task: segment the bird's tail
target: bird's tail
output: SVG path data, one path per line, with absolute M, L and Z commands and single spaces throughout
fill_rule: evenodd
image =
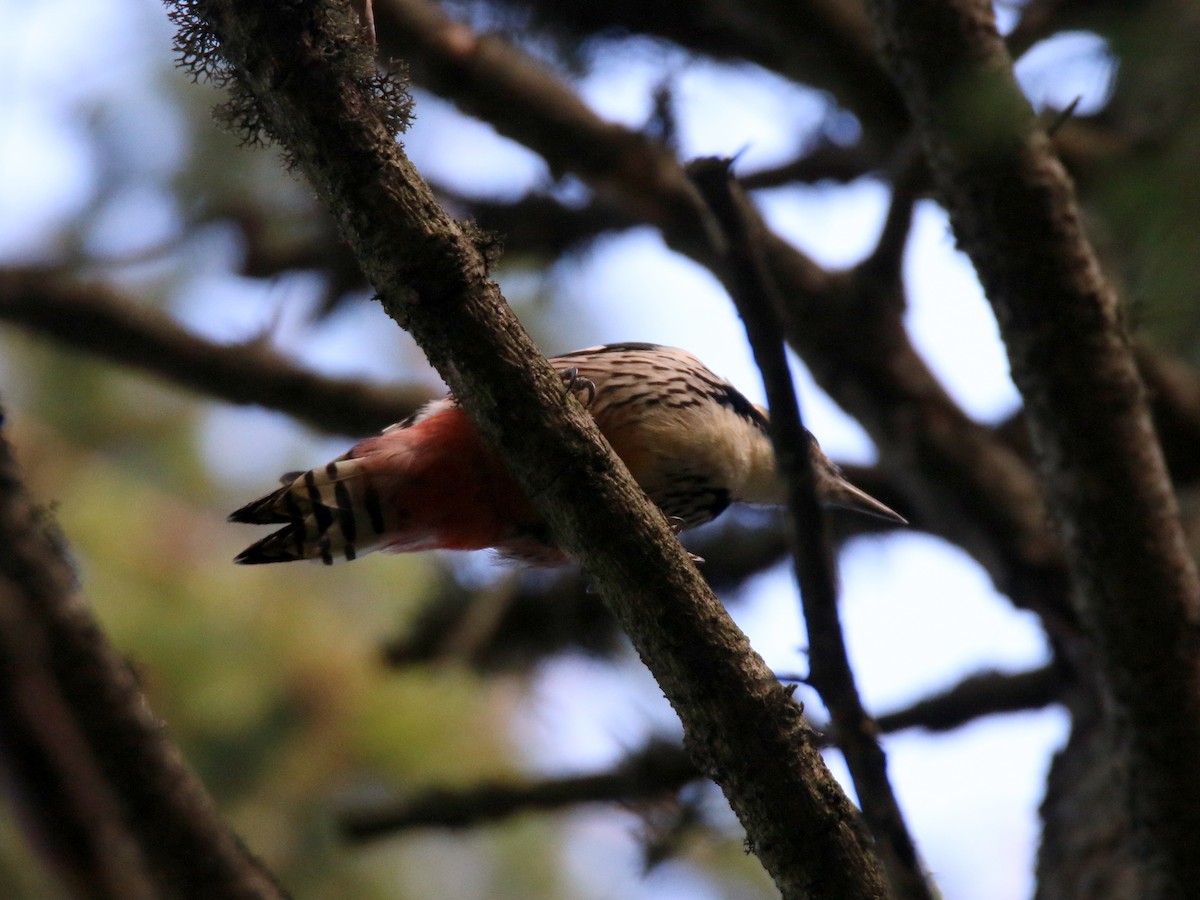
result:
M 319 469 L 289 473 L 281 478 L 282 486 L 274 492 L 253 501 L 230 514 L 228 521 L 255 524 L 283 524 L 282 528 L 253 544 L 235 558 L 235 563 L 260 564 L 319 558 L 326 566 L 342 560 L 348 561 L 382 546 L 385 527 L 383 507 L 362 458 L 341 458 Z

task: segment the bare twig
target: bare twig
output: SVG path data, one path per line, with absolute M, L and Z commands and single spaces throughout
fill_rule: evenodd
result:
M 608 772 L 543 780 L 529 784 L 485 783 L 461 790 L 447 789 L 426 791 L 398 804 L 346 812 L 340 819 L 341 830 L 350 840 L 363 841 L 404 830 L 423 827 L 464 828 L 508 817 L 520 812 L 553 810 L 588 803 L 610 802 L 631 803 L 661 797 L 700 777 L 695 765 L 682 749 L 667 741 L 653 741 Z
M 851 182 L 875 172 L 880 164 L 875 154 L 868 153 L 861 145 L 845 146 L 828 142 L 821 142 L 801 153 L 797 158 L 772 167 L 748 173 L 738 178 L 746 190 L 766 189 L 796 184 L 814 184 L 828 181 L 843 184 Z
M 1041 709 L 1059 700 L 1065 685 L 1065 674 L 1061 666 L 1052 663 L 1041 668 L 1017 673 L 982 672 L 968 677 L 947 690 L 918 701 L 906 708 L 877 716 L 876 723 L 883 733 L 891 733 L 911 728 L 919 728 L 936 732 L 952 730 L 973 721 L 981 716 Z
M 726 263 L 723 280 L 740 313 L 763 379 L 771 412 L 771 432 L 779 467 L 786 480 L 789 533 L 808 635 L 809 683 L 819 692 L 830 713 L 864 813 L 896 897 L 914 900 L 932 900 L 933 895 L 888 778 L 886 759 L 876 737 L 875 726 L 860 700 L 844 640 L 837 609 L 837 582 L 831 544 L 817 492 L 809 448 L 813 438 L 803 426 L 777 314 L 783 303 L 764 259 L 761 231 L 754 231 L 756 220 L 745 213 L 749 201 L 731 176 L 729 160 L 705 159 L 693 163 L 688 171 L 712 209 L 726 241 Z
M 895 155 L 891 180 L 892 194 L 884 224 L 873 250 L 857 267 L 862 276 L 885 281 L 899 287 L 901 281 L 903 258 L 911 228 L 914 208 L 922 188 L 927 186 L 929 175 L 919 143 L 914 135 L 910 135 L 900 146 Z M 897 288 L 895 293 L 903 293 Z

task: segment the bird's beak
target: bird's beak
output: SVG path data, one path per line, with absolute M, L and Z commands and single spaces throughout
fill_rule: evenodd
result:
M 886 505 L 852 484 L 839 474 L 832 482 L 825 485 L 822 498 L 825 504 L 851 510 L 901 524 L 908 525 L 907 520 Z

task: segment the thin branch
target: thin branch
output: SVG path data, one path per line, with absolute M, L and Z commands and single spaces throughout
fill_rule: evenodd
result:
M 529 784 L 487 783 L 464 789 L 441 789 L 422 792 L 402 803 L 346 812 L 339 818 L 340 831 L 352 841 L 364 841 L 416 828 L 466 828 L 532 811 L 549 811 L 591 803 L 635 803 L 671 794 L 684 785 L 701 777 L 687 753 L 675 745 L 665 741 L 652 741 L 639 751 L 629 754 L 621 764 L 610 771 L 587 775 L 547 779 Z
M 165 315 L 135 305 L 100 284 L 79 285 L 51 270 L 0 270 L 0 319 L 124 365 L 131 365 L 179 385 L 231 403 L 257 405 L 287 413 L 298 420 L 325 431 L 355 435 L 367 435 L 406 417 L 433 395 L 422 388 L 388 389 L 355 380 L 326 377 L 304 370 L 260 341 L 231 345 L 218 344 L 193 335 Z
M 1037 710 L 1059 701 L 1066 685 L 1066 674 L 1061 666 L 1052 663 L 1041 668 L 1017 673 L 983 672 L 968 677 L 945 691 L 920 700 L 905 708 L 877 716 L 876 723 L 883 733 L 892 733 L 911 728 L 921 728 L 928 731 L 943 732 L 963 726 L 983 716 Z
M 892 167 L 894 171 L 890 180 L 892 193 L 887 215 L 873 251 L 856 267 L 862 275 L 888 282 L 899 292 L 901 283 L 903 258 L 911 229 L 914 208 L 923 188 L 927 187 L 929 175 L 919 143 L 914 136 L 909 136 L 900 146 L 895 155 Z
M 920 3 L 873 0 L 870 6 L 881 35 L 888 64 L 925 139 L 930 164 L 960 244 L 971 257 L 999 320 L 1016 383 L 1022 394 L 1050 506 L 1061 532 L 1080 616 L 1094 645 L 1126 754 L 1119 760 L 1139 853 L 1143 894 L 1150 897 L 1185 896 L 1200 882 L 1200 858 L 1194 847 L 1200 828 L 1200 610 L 1200 579 L 1179 522 L 1178 511 L 1116 299 L 1083 232 L 1072 186 L 1016 82 L 989 3 L 979 0 Z
M 27 817 L 76 896 L 123 898 L 178 896 L 184 893 L 217 897 L 282 897 L 283 892 L 217 815 L 212 802 L 146 706 L 131 671 L 105 639 L 80 596 L 60 537 L 51 533 L 45 515 L 27 496 L 7 443 L 0 436 L 0 752 Z
M 271 0 L 249 5 L 231 0 L 177 7 L 187 46 L 199 54 L 220 48 L 222 71 L 237 78 L 238 92 L 326 202 L 391 316 L 408 329 L 547 520 L 558 544 L 580 560 L 678 712 L 696 762 L 719 782 L 747 830 L 749 841 L 786 897 L 809 896 L 813 884 L 840 898 L 880 897 L 884 891 L 869 850 L 853 826 L 854 812 L 808 741 L 804 719 L 699 576 L 661 515 L 606 446 L 589 415 L 563 392 L 561 381 L 538 352 L 487 275 L 487 264 L 474 239 L 444 214 L 392 135 L 400 112 L 380 102 L 381 85 L 365 75 L 364 52 L 339 24 L 344 16 L 337 6 L 321 7 L 321 15 L 298 16 L 290 5 Z
M 877 739 L 875 726 L 860 700 L 838 616 L 837 585 L 831 542 L 818 496 L 810 452 L 812 437 L 803 426 L 777 314 L 783 303 L 764 259 L 761 231 L 754 230 L 756 219 L 745 214 L 750 202 L 732 178 L 729 160 L 701 159 L 689 166 L 689 173 L 713 211 L 726 240 L 727 263 L 723 280 L 740 314 L 764 382 L 771 413 L 771 432 L 779 467 L 787 484 L 788 530 L 807 629 L 810 666 L 809 682 L 820 694 L 830 713 L 867 822 L 896 897 L 914 900 L 932 900 L 933 895 L 888 778 L 886 759 Z
M 218 205 L 206 205 L 201 220 L 232 224 L 240 231 L 242 256 L 239 273 L 249 278 L 268 279 L 296 270 L 318 270 L 325 278 L 320 308 L 321 313 L 329 313 L 356 293 L 366 290 L 366 281 L 352 253 L 337 236 L 335 226 L 325 211 L 314 206 L 299 210 L 288 210 L 287 228 L 281 228 L 278 220 L 283 214 L 278 211 L 265 209 L 250 198 L 229 199 Z M 281 239 L 281 234 L 288 234 L 288 239 Z
M 542 193 L 530 193 L 514 201 L 506 202 L 467 197 L 442 187 L 435 187 L 436 193 L 449 203 L 450 207 L 471 216 L 481 228 L 495 233 L 503 244 L 506 255 L 511 258 L 533 255 L 555 259 L 607 233 L 628 230 L 639 223 L 620 210 L 598 199 L 578 208 L 569 207 L 553 197 Z
M 807 149 L 795 159 L 769 168 L 747 173 L 738 177 L 745 190 L 767 189 L 798 184 L 815 184 L 826 182 L 845 184 L 877 172 L 881 165 L 876 154 L 870 154 L 859 144 L 848 146 L 823 141 Z
M 861 5 L 832 0 L 806 0 L 781 6 L 768 0 L 706 0 L 701 5 L 675 0 L 648 4 L 632 0 L 614 0 L 610 2 L 526 0 L 519 5 L 534 12 L 534 24 L 569 39 L 572 47 L 621 33 L 645 34 L 673 42 L 696 53 L 740 64 L 748 60 L 795 82 L 810 85 L 829 94 L 857 117 L 866 133 L 866 144 L 885 147 L 907 128 L 903 106 L 875 56 L 869 24 Z
M 659 739 L 634 752 L 612 770 L 589 775 L 550 779 L 524 784 L 501 783 L 428 790 L 381 806 L 348 812 L 341 817 L 342 831 L 353 840 L 365 840 L 417 828 L 433 827 L 456 828 L 472 827 L 528 811 L 546 811 L 588 803 L 635 803 L 664 795 L 702 777 L 683 748 Z M 944 691 L 875 719 L 881 732 L 887 734 L 913 728 L 944 732 L 986 716 L 1040 709 L 1058 700 L 1064 687 L 1063 672 L 1053 665 L 1013 674 L 990 672 L 975 674 Z M 822 745 L 830 745 L 829 734 L 820 734 Z

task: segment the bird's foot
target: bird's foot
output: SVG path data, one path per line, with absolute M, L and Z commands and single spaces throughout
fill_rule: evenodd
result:
M 595 398 L 597 389 L 595 383 L 589 379 L 581 377 L 577 367 L 571 367 L 560 374 L 568 394 L 586 394 L 586 399 L 581 399 L 583 406 L 589 409 Z
M 667 522 L 674 534 L 678 537 L 686 526 L 685 520 L 677 516 L 666 516 Z M 700 565 L 706 562 L 704 558 L 688 551 L 688 555 L 694 564 Z

